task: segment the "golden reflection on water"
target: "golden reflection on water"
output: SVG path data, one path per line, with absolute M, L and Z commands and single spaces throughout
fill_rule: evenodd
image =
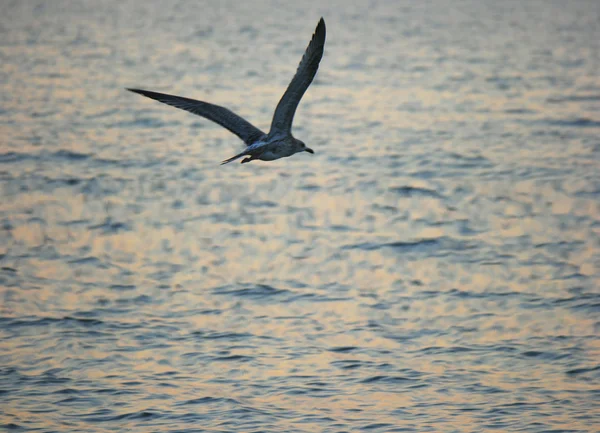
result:
M 6 225 L 3 250 L 7 272 L 0 311 L 7 318 L 69 318 L 101 315 L 102 326 L 117 326 L 88 336 L 84 324 L 45 324 L 19 335 L 1 328 L 3 358 L 29 378 L 57 369 L 56 375 L 99 388 L 136 391 L 137 395 L 102 397 L 98 406 L 131 413 L 149 410 L 202 412 L 205 408 L 173 409 L 179 403 L 207 396 L 231 398 L 257 410 L 275 408 L 298 416 L 280 421 L 291 429 L 309 415 L 343 420 L 354 427 L 376 422 L 421 427 L 419 414 L 455 430 L 482 424 L 482 413 L 463 408 L 505 409 L 521 402 L 545 413 L 527 419 L 550 419 L 553 428 L 589 430 L 587 421 L 567 414 L 598 388 L 596 379 L 581 380 L 565 372 L 600 359 L 597 319 L 582 304 L 569 304 L 579 286 L 596 288 L 599 270 L 597 178 L 600 162 L 589 145 L 598 126 L 560 128 L 551 122 L 598 118 L 594 106 L 549 102 L 556 92 L 537 71 L 517 81 L 517 72 L 491 71 L 488 63 L 462 63 L 463 50 L 450 46 L 443 60 L 426 45 L 405 49 L 410 56 L 389 69 L 391 48 L 372 44 L 364 58 L 349 57 L 348 50 L 365 50 L 339 16 L 331 18 L 333 39 L 316 82 L 305 95 L 296 117 L 295 133 L 318 152 L 275 163 L 218 167 L 218 162 L 242 147 L 238 139 L 212 123 L 125 93 L 124 86 L 147 85 L 162 91 L 206 99 L 230 107 L 264 129 L 298 59 L 290 53 L 291 39 L 275 50 L 259 29 L 254 37 L 232 34 L 224 46 L 218 25 L 210 38 L 178 35 L 158 43 L 149 27 L 116 40 L 98 31 L 99 46 L 67 49 L 52 42 L 1 46 L 6 59 L 33 59 L 35 64 L 0 63 L 0 74 L 9 77 L 11 99 L 3 99 L 3 154 L 15 153 L 17 160 L 2 165 L 5 197 L 0 206 Z M 48 429 L 57 429 L 58 420 L 21 408 L 25 400 L 11 399 L 0 416 L 0 424 L 29 419 Z M 576 92 L 594 93 L 600 86 L 598 77 L 572 77 Z M 549 413 L 548 401 L 565 401 L 566 410 Z M 377 376 L 404 376 L 406 380 L 389 383 Z M 341 361 L 355 361 L 357 368 L 341 369 Z M 501 91 L 502 80 L 513 83 L 515 90 Z M 262 283 L 276 291 L 251 292 Z M 294 48 L 301 32 L 290 28 Z M 247 361 L 220 359 L 229 356 L 247 356 Z M 212 335 L 240 333 L 229 340 Z

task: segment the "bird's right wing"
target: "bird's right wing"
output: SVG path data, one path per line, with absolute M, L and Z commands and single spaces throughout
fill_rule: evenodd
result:
M 281 134 L 286 135 L 290 133 L 295 112 L 302 97 L 313 80 L 317 72 L 320 61 L 323 55 L 326 35 L 325 21 L 321 18 L 298 67 L 296 73 L 278 104 L 274 113 L 270 130 L 269 135 L 272 136 Z
M 208 119 L 222 126 L 242 139 L 247 145 L 251 145 L 266 134 L 241 117 L 229 110 L 223 107 L 205 102 L 183 97 L 171 95 L 150 91 L 138 89 L 128 88 L 128 90 L 169 105 L 192 113 Z

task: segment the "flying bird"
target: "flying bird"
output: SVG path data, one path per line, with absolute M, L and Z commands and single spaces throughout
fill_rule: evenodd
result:
M 293 78 L 279 102 L 273 116 L 270 131 L 266 134 L 246 120 L 224 107 L 198 100 L 139 89 L 130 88 L 126 89 L 180 109 L 185 110 L 208 119 L 222 126 L 239 137 L 247 146 L 244 151 L 221 162 L 221 166 L 245 156 L 241 164 L 256 160 L 270 161 L 289 156 L 299 152 L 307 152 L 314 154 L 313 150 L 307 147 L 304 142 L 292 136 L 291 129 L 294 116 L 299 102 L 316 75 L 320 61 L 323 55 L 326 33 L 325 21 L 321 18 Z

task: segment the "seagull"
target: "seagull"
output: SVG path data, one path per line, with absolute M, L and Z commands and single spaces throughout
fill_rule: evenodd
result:
M 185 110 L 208 119 L 222 126 L 243 140 L 247 147 L 244 151 L 221 162 L 221 166 L 245 156 L 241 164 L 255 160 L 270 161 L 289 156 L 301 152 L 307 152 L 314 154 L 313 150 L 307 147 L 304 142 L 293 137 L 291 129 L 295 112 L 299 102 L 316 75 L 320 61 L 323 55 L 326 33 L 325 21 L 321 18 L 293 78 L 279 102 L 274 113 L 269 134 L 265 133 L 240 116 L 226 108 L 206 102 L 192 99 L 145 90 L 130 88 L 128 90 L 177 108 Z

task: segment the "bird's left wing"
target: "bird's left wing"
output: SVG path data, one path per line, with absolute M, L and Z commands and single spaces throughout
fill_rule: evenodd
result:
M 128 90 L 169 105 L 192 113 L 208 119 L 224 127 L 244 141 L 246 145 L 250 145 L 266 135 L 266 134 L 241 117 L 226 108 L 205 102 L 188 98 L 139 89 L 128 88 Z

